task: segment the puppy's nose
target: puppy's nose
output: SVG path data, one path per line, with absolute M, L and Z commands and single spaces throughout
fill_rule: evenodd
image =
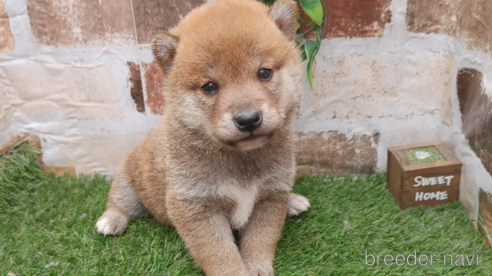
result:
M 262 122 L 262 116 L 259 112 L 252 110 L 248 110 L 243 112 L 238 116 L 234 119 L 235 124 L 238 129 L 242 131 L 248 132 L 252 132 L 260 126 Z

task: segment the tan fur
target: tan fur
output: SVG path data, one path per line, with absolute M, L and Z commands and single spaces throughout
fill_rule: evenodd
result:
M 99 232 L 106 235 L 118 235 L 124 231 L 130 218 L 144 216 L 148 211 L 162 223 L 174 226 L 197 262 L 207 275 L 243 276 L 274 275 L 272 264 L 276 248 L 287 213 L 294 216 L 310 207 L 307 199 L 299 195 L 290 194 L 295 172 L 292 122 L 299 105 L 301 74 L 299 54 L 294 42 L 297 7 L 294 1 L 284 0 L 269 8 L 254 0 L 224 0 L 210 2 L 194 10 L 181 21 L 179 25 L 165 34 L 158 35 L 152 43 L 154 55 L 166 79 L 166 106 L 163 123 L 129 155 L 112 185 L 106 210 L 96 225 Z M 233 120 L 245 110 L 256 110 L 264 117 L 261 126 L 250 133 L 238 130 Z M 201 87 L 208 82 L 215 82 L 219 88 L 217 94 L 207 95 L 201 91 Z M 257 74 L 261 68 L 273 69 L 272 79 L 260 82 Z M 238 229 L 240 240 L 237 246 L 232 231 Z

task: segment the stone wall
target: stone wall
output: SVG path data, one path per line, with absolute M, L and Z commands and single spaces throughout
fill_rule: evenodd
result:
M 295 124 L 298 135 L 298 163 L 310 165 L 315 173 L 346 174 L 385 171 L 388 147 L 437 140 L 445 142 L 464 163 L 460 199 L 474 216 L 478 216 L 479 189 L 486 194 L 492 192 L 492 123 L 491 119 L 492 75 L 492 3 L 488 0 L 372 0 L 359 1 L 323 0 L 327 10 L 327 24 L 323 42 L 315 64 L 313 91 L 305 81 L 299 117 Z M 78 173 L 98 173 L 113 174 L 131 149 L 161 122 L 165 104 L 162 94 L 165 90 L 158 70 L 154 64 L 149 45 L 152 36 L 176 24 L 183 15 L 206 0 L 140 0 L 104 1 L 96 0 L 74 1 L 52 0 L 0 0 L 0 145 L 5 143 L 20 133 L 27 132 L 41 136 L 45 164 L 74 165 Z

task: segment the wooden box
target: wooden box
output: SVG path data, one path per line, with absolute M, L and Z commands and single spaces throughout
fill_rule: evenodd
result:
M 431 142 L 429 143 L 417 144 L 398 147 L 391 147 L 388 151 L 388 181 L 387 186 L 402 209 L 420 206 L 429 207 L 457 200 L 459 196 L 459 187 L 462 163 L 455 157 L 453 153 L 440 142 Z

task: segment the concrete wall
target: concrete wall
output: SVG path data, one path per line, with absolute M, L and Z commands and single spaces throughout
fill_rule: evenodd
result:
M 480 187 L 485 193 L 492 192 L 492 121 L 491 116 L 492 78 L 492 3 L 488 0 L 368 0 L 361 1 L 324 0 L 328 20 L 323 42 L 315 64 L 313 91 L 305 82 L 300 114 L 296 124 L 299 142 L 298 163 L 311 165 L 314 172 L 340 175 L 386 170 L 387 147 L 441 139 L 453 149 L 464 164 L 460 199 L 476 218 L 478 210 L 478 195 Z M 59 0 L 0 0 L 0 145 L 5 143 L 23 131 L 41 136 L 45 163 L 55 165 L 74 165 L 78 173 L 98 173 L 113 174 L 129 151 L 163 119 L 161 115 L 165 105 L 162 94 L 165 90 L 149 49 L 151 37 L 175 24 L 190 10 L 206 0 L 130 0 L 114 1 L 92 0 L 77 1 Z

